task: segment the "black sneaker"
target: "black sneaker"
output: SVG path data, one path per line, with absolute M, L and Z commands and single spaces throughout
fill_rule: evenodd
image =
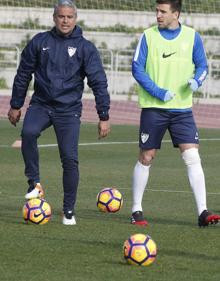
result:
M 137 212 L 132 213 L 131 220 L 131 224 L 133 224 L 141 226 L 147 226 L 148 224 L 147 220 L 144 219 L 142 211 L 135 211 Z
M 217 224 L 220 220 L 220 216 L 216 214 L 213 214 L 207 210 L 204 210 L 198 218 L 198 223 L 199 227 L 205 227 L 210 225 L 211 224 Z

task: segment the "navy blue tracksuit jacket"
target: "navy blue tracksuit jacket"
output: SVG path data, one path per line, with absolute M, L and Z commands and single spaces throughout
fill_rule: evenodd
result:
M 41 103 L 53 106 L 58 111 L 73 111 L 80 114 L 82 109 L 82 104 L 81 100 L 84 87 L 84 79 L 87 75 L 88 82 L 88 86 L 92 88 L 96 101 L 97 112 L 101 120 L 105 118 L 108 113 L 109 107 L 109 96 L 107 92 L 107 82 L 105 73 L 102 66 L 98 52 L 94 45 L 83 37 L 81 28 L 77 25 L 72 33 L 69 37 L 60 37 L 56 32 L 55 26 L 51 31 L 36 34 L 23 51 L 21 57 L 21 62 L 14 81 L 11 103 L 11 108 L 22 108 L 29 83 L 32 77 L 32 73 L 35 73 L 34 92 L 30 103 Z

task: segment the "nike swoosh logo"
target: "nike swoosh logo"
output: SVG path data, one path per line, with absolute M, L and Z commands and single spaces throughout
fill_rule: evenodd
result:
M 163 53 L 162 57 L 165 58 L 169 57 L 175 54 L 177 52 L 172 52 L 174 53 L 167 54 Z
M 50 47 L 43 47 L 42 50 L 45 51 L 50 49 Z
M 42 213 L 36 214 L 34 212 L 34 217 L 37 218 L 42 215 L 44 215 L 46 210 L 44 211 L 40 212 Z

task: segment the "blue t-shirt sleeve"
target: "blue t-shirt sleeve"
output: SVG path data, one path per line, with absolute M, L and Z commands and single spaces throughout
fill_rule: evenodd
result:
M 165 94 L 167 90 L 159 88 L 149 76 L 146 72 L 146 63 L 148 55 L 148 50 L 147 41 L 144 33 L 143 33 L 140 38 L 136 49 L 135 52 L 132 63 L 132 74 L 135 79 L 140 85 L 143 88 L 151 95 L 160 99 L 160 100 L 164 100 Z
M 208 68 L 206 55 L 203 44 L 202 40 L 198 32 L 197 33 L 196 31 L 195 36 L 193 51 L 193 62 L 195 66 L 195 70 L 194 77 L 193 77 L 197 82 L 199 86 L 201 86 L 206 77 L 208 72 Z

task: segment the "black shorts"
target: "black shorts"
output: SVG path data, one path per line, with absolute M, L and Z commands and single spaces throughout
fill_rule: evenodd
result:
M 190 143 L 199 144 L 199 137 L 196 125 L 194 119 L 192 111 L 187 111 L 179 112 L 158 109 L 152 108 L 143 108 L 141 114 L 139 136 L 139 147 L 144 150 L 155 149 L 160 149 L 162 140 L 167 130 L 169 131 L 171 138 L 174 147 L 178 147 L 179 144 L 188 144 Z

